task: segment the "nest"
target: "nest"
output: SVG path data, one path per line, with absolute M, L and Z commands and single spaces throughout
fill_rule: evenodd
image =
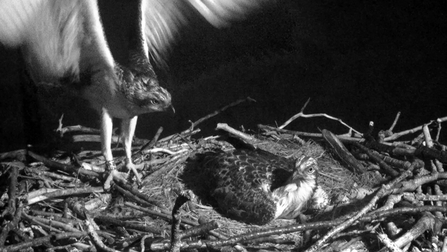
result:
M 326 130 L 316 134 L 284 130 L 287 123 L 279 127 L 260 125 L 260 134 L 253 135 L 238 131 L 224 124 L 219 124 L 217 128 L 229 133 L 198 139 L 193 138 L 198 121 L 189 130 L 158 140 L 159 133 L 152 141 L 134 139 L 134 157 L 142 182 L 138 187 L 129 172 L 113 172 L 113 181 L 108 189 L 104 190 L 104 162 L 99 151 L 90 147 L 99 145 L 98 131 L 79 126 L 58 128 L 63 140 L 62 148 L 54 148 L 47 157 L 25 149 L 1 154 L 2 176 L 2 229 L 0 239 L 3 251 L 32 250 L 90 250 L 94 247 L 108 251 L 155 251 L 188 249 L 219 250 L 283 250 L 307 249 L 311 251 L 341 251 L 347 248 L 355 248 L 359 251 L 376 251 L 383 247 L 402 247 L 417 244 L 427 249 L 442 246 L 442 242 L 421 245 L 424 240 L 423 233 L 428 230 L 436 237 L 442 236 L 443 213 L 447 210 L 438 200 L 444 200 L 445 178 L 441 162 L 446 162 L 442 144 L 431 141 L 430 148 L 419 144 L 430 140 L 428 132 L 446 119 L 441 118 L 435 123 L 425 125 L 410 132 L 425 132 L 422 138 L 399 142 L 395 140 L 406 133 L 381 132 L 381 138 L 378 142 L 367 133 L 361 134 L 348 126 L 349 134 L 336 136 Z M 323 208 L 305 212 L 307 218 L 299 220 L 275 220 L 264 226 L 251 225 L 230 219 L 222 215 L 210 199 L 206 198 L 201 190 L 203 179 L 194 173 L 196 154 L 209 151 L 237 149 L 240 142 L 288 158 L 297 158 L 304 155 L 317 159 L 319 170 L 318 184 L 329 198 Z M 118 144 L 114 151 L 119 155 L 121 148 Z M 422 204 L 427 200 L 434 201 L 432 205 Z M 122 167 L 123 160 L 118 158 L 117 163 Z M 387 233 L 379 231 L 378 227 L 386 229 Z M 293 120 L 304 115 L 301 111 Z

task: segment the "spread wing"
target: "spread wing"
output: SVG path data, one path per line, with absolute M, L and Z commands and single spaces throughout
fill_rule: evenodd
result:
M 182 27 L 192 25 L 192 21 L 191 17 L 199 15 L 208 21 L 209 23 L 218 28 L 227 26 L 233 21 L 241 20 L 246 17 L 249 13 L 273 4 L 278 0 L 172 0 L 168 1 L 164 0 L 143 0 L 142 4 L 144 13 L 145 34 L 150 53 L 157 63 L 164 64 L 164 56 L 178 37 Z
M 99 68 L 113 69 L 114 60 L 108 46 L 100 19 L 97 1 L 89 0 L 0 0 L 0 43 L 10 47 L 21 47 L 24 53 L 25 60 L 35 81 L 53 82 L 65 77 L 79 78 L 79 73 L 85 71 L 95 71 Z M 139 0 L 141 4 L 142 18 L 140 23 L 148 46 L 144 51 L 149 52 L 158 63 L 163 63 L 167 52 L 183 27 L 191 24 L 190 17 L 199 15 L 216 27 L 226 26 L 229 22 L 243 18 L 246 14 L 276 1 L 275 0 Z
M 92 67 L 113 67 L 114 62 L 104 36 L 96 1 L 84 0 L 1 0 L 0 5 L 0 42 L 8 47 L 21 47 L 25 61 L 29 67 L 31 74 L 36 81 L 53 82 L 65 77 L 78 78 L 80 72 Z

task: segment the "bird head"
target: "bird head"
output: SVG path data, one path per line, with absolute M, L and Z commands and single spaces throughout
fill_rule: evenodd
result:
M 316 180 L 318 168 L 316 160 L 312 157 L 302 156 L 295 163 L 295 168 L 293 173 L 284 185 L 274 190 L 272 194 L 273 198 L 276 202 L 276 218 L 286 218 L 284 219 L 296 218 L 312 196 L 317 185 Z
M 129 68 L 119 65 L 115 66 L 119 85 L 118 90 L 123 94 L 127 104 L 127 110 L 134 115 L 153 112 L 164 111 L 169 108 L 173 108 L 171 102 L 171 94 L 164 88 L 160 86 L 156 75 L 149 61 L 145 58 L 141 58 L 133 61 Z

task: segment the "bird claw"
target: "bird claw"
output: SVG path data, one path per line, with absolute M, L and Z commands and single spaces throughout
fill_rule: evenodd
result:
M 140 175 L 136 169 L 136 165 L 130 160 L 127 160 L 126 158 L 126 165 L 125 165 L 127 169 L 133 173 L 136 179 L 136 181 L 139 187 L 141 184 L 141 180 Z
M 109 191 L 111 187 L 111 184 L 113 180 L 114 176 L 116 176 L 117 171 L 116 169 L 116 165 L 114 161 L 115 160 L 107 160 L 105 163 L 105 171 L 104 176 L 105 180 L 103 186 L 104 190 Z
M 114 161 L 115 160 L 107 160 L 105 163 L 105 167 L 106 171 L 109 171 L 116 170 L 116 165 Z

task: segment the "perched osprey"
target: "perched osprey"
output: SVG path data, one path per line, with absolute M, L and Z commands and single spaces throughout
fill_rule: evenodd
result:
M 159 86 L 156 74 L 149 60 L 150 55 L 157 62 L 163 62 L 166 52 L 177 37 L 182 28 L 190 23 L 189 16 L 199 14 L 215 27 L 225 26 L 229 22 L 240 18 L 249 11 L 254 10 L 274 1 L 264 0 L 105 0 L 99 1 L 95 0 L 0 0 L 0 43 L 8 47 L 20 47 L 28 69 L 35 83 L 44 82 L 58 83 L 73 87 L 101 114 L 101 133 L 102 151 L 108 166 L 114 167 L 111 145 L 112 127 L 112 118 L 122 118 L 123 142 L 126 154 L 126 167 L 132 167 L 131 146 L 138 115 L 158 111 L 163 111 L 171 107 L 171 95 L 167 90 Z M 99 6 L 113 5 L 117 6 L 116 11 L 125 13 L 114 22 L 122 22 L 127 31 L 116 31 L 124 34 L 121 51 L 124 58 L 118 59 L 113 57 L 103 28 L 105 17 L 101 17 Z
M 314 195 L 317 185 L 316 179 L 318 168 L 316 160 L 310 157 L 304 156 L 295 161 L 286 159 L 261 150 L 235 150 L 230 152 L 204 153 L 199 159 L 199 166 L 204 175 L 204 184 L 207 190 L 218 204 L 219 209 L 230 217 L 248 223 L 262 225 L 276 219 L 292 219 L 298 216 Z

